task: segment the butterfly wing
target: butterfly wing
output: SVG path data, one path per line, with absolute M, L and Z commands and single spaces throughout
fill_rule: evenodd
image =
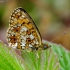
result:
M 42 40 L 41 41 L 41 36 L 38 29 L 37 28 L 34 22 L 30 16 L 25 10 L 21 8 L 18 8 L 14 10 L 10 17 L 10 22 L 9 27 L 7 33 L 7 39 L 9 46 L 13 47 L 11 48 L 25 49 L 30 49 L 34 50 L 39 48 L 41 44 Z

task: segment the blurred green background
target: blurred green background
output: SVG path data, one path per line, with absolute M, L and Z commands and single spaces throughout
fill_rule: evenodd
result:
M 70 50 L 70 8 L 69 4 L 70 6 L 70 1 L 68 0 L 0 0 L 0 40 L 1 40 L 5 43 L 7 43 L 6 39 L 6 35 L 7 29 L 9 25 L 9 19 L 10 15 L 15 8 L 20 7 L 24 8 L 30 15 L 33 19 L 37 26 L 41 34 L 43 40 L 44 39 L 50 41 L 54 40 L 53 42 L 60 44 L 61 44 L 66 48 Z M 65 30 L 66 32 L 66 34 L 62 35 L 62 34 Z M 61 34 L 62 36 L 58 38 Z M 57 38 L 56 40 L 53 39 Z

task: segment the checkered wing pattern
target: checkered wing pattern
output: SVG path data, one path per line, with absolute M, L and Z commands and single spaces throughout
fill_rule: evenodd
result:
M 34 22 L 30 16 L 25 10 L 21 8 L 18 8 L 14 10 L 10 17 L 10 22 L 9 27 L 7 31 L 7 39 L 9 46 L 16 49 L 16 48 L 21 49 L 30 49 L 35 50 L 39 48 L 41 44 L 41 37 L 39 32 Z

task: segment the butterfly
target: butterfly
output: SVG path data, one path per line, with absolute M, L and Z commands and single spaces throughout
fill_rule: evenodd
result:
M 20 8 L 16 8 L 12 13 L 10 17 L 10 21 L 8 22 L 10 22 L 9 27 L 7 31 L 7 39 L 9 46 L 16 49 L 31 50 L 32 51 L 42 49 L 46 49 L 48 46 L 49 48 L 49 46 L 43 43 L 42 44 L 42 39 L 39 31 L 37 27 L 34 22 L 30 16 L 23 8 L 19 7 Z

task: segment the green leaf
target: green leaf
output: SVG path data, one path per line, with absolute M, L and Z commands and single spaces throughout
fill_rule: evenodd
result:
M 24 62 L 23 60 L 25 67 L 24 65 L 25 69 L 26 70 L 59 70 L 60 69 L 59 65 L 59 61 L 56 55 L 57 54 L 54 54 L 53 50 L 51 48 L 44 50 L 40 50 L 32 52 L 27 52 L 23 50 L 22 52 L 22 56 L 24 60 Z
M 20 60 L 19 58 L 18 60 L 18 56 L 17 58 L 15 51 L 9 48 L 4 44 L 1 42 L 0 43 L 0 70 L 24 70 L 24 68 Z
M 70 52 L 68 51 L 60 45 L 52 44 L 52 47 L 57 54 L 58 56 L 61 68 L 61 70 L 70 70 Z

